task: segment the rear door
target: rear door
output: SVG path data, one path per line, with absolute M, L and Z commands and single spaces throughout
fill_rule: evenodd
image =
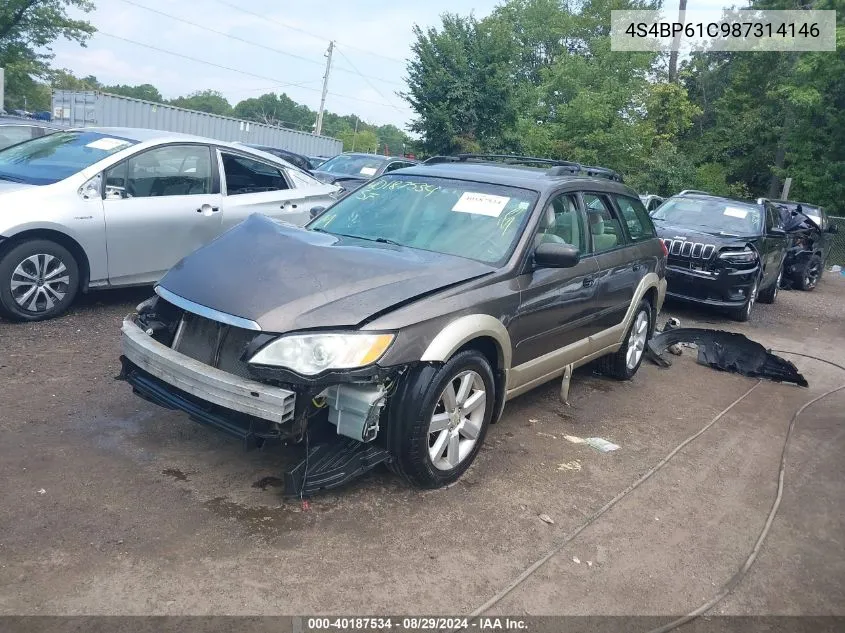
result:
M 305 224 L 309 218 L 308 209 L 303 196 L 288 178 L 283 167 L 257 158 L 228 149 L 218 148 L 219 158 L 223 175 L 222 229 L 226 230 L 241 222 L 253 213 L 259 213 L 300 226 Z
M 221 224 L 219 178 L 209 145 L 201 144 L 172 144 L 142 151 L 104 171 L 105 187 L 103 205 L 106 229 L 109 281 L 115 285 L 155 282 L 183 257 L 210 241 L 219 234 Z
M 593 304 L 596 292 L 595 277 L 598 270 L 597 260 L 586 251 L 586 234 L 583 215 L 579 210 L 577 195 L 569 193 L 553 196 L 544 209 L 544 216 L 534 242 L 534 247 L 544 242 L 567 243 L 578 247 L 583 253 L 579 264 L 572 268 L 539 268 L 530 270 L 523 276 L 519 310 L 509 329 L 514 347 L 513 365 L 519 365 L 586 338 L 593 331 L 592 320 Z
M 634 292 L 641 278 L 647 271 L 639 254 L 640 246 L 630 241 L 626 232 L 623 228 L 623 218 L 612 202 L 611 197 L 607 193 L 586 191 L 581 195 L 586 213 L 591 252 L 595 255 L 599 269 L 597 284 L 596 311 L 594 318 L 595 331 L 601 331 L 617 325 L 622 322 L 633 299 Z

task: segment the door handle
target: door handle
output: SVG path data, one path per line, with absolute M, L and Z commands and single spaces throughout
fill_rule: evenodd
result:
M 595 281 L 595 278 L 591 277 L 585 277 L 583 284 L 584 287 L 589 287 L 593 285 Z
M 297 207 L 297 204 L 288 202 L 284 202 L 280 207 L 280 209 L 285 209 L 286 207 L 290 207 L 294 209 L 298 208 Z
M 196 209 L 197 214 L 198 213 L 203 213 L 204 211 L 208 211 L 212 213 L 215 213 L 219 211 L 219 207 L 215 206 L 206 205 L 202 205 L 201 207 Z
M 642 268 L 642 265 L 640 264 L 635 264 L 632 266 L 632 270 L 636 272 Z

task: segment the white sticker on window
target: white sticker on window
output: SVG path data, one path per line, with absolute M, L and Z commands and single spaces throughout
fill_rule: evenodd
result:
M 452 208 L 452 211 L 490 216 L 491 217 L 499 217 L 510 198 L 506 197 L 472 192 L 464 192 Z
M 85 147 L 107 151 L 111 151 L 129 145 L 130 143 L 124 140 L 106 137 L 90 142 Z
M 744 219 L 748 216 L 749 211 L 745 209 L 738 208 L 732 207 L 726 207 L 723 213 L 724 216 L 734 217 Z
M 373 176 L 377 173 L 377 169 L 373 167 L 362 167 L 360 171 L 360 174 L 367 176 Z

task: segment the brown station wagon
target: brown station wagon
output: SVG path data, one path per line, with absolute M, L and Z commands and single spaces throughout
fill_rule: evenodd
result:
M 140 396 L 255 444 L 303 442 L 307 457 L 285 474 L 288 493 L 302 495 L 339 485 L 382 462 L 417 486 L 438 487 L 457 480 L 477 456 L 490 424 L 499 419 L 508 400 L 595 359 L 605 374 L 629 380 L 638 369 L 665 295 L 665 250 L 638 195 L 612 170 L 566 162 L 511 156 L 462 155 L 438 158 L 384 175 L 322 211 L 302 229 L 257 214 L 176 264 L 156 286 L 156 295 L 123 322 L 123 376 Z

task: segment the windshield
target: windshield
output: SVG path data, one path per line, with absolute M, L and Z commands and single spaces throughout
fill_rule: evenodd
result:
M 753 205 L 728 200 L 687 198 L 674 198 L 665 202 L 653 212 L 652 218 L 659 223 L 663 222 L 684 227 L 690 227 L 716 233 L 722 233 L 740 236 L 757 235 L 762 231 L 763 209 Z
M 504 186 L 435 178 L 396 175 L 383 177 L 367 184 L 341 200 L 311 223 L 308 228 L 334 234 L 388 242 L 419 249 L 464 257 L 500 266 L 508 258 L 537 199 L 536 192 Z
M 75 131 L 63 131 L 28 141 L 0 151 L 0 180 L 5 180 L 36 185 L 46 185 L 58 182 L 90 166 L 104 158 L 128 146 L 135 144 L 134 140 L 114 137 L 97 132 Z
M 340 175 L 364 177 L 372 177 L 376 175 L 379 168 L 387 161 L 381 158 L 361 155 L 357 155 L 341 154 L 322 163 L 319 168 L 323 172 Z

